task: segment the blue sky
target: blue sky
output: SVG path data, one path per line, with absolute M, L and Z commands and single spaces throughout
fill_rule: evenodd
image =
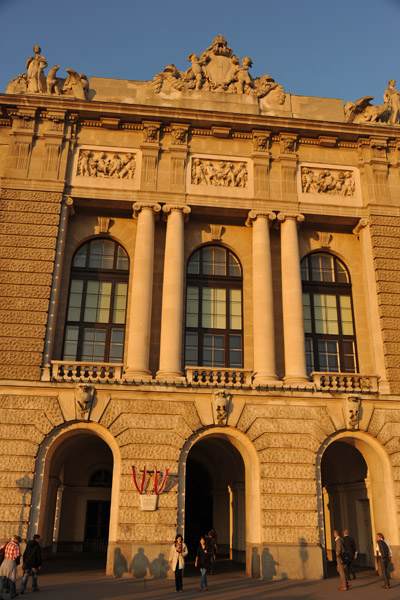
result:
M 250 56 L 253 61 L 253 77 L 268 73 L 291 94 L 341 98 L 347 101 L 369 95 L 375 97 L 374 104 L 382 104 L 382 94 L 390 78 L 399 79 L 396 88 L 400 90 L 400 51 L 399 46 L 400 0 L 139 0 L 0 0 L 0 91 L 4 92 L 8 82 L 22 72 L 35 44 L 39 44 L 50 68 L 55 64 L 61 65 L 58 75 L 65 78 L 65 68 L 71 68 L 86 75 L 135 80 L 149 80 L 171 62 L 183 71 L 190 65 L 186 60 L 191 52 L 199 53 L 207 48 L 218 34 L 222 33 L 238 57 Z

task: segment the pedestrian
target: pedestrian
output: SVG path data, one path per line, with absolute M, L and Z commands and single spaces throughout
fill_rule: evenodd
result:
M 346 555 L 347 553 L 346 559 L 344 562 L 346 576 L 347 580 L 351 580 L 351 574 L 353 580 L 356 579 L 356 575 L 353 564 L 353 561 L 357 559 L 358 553 L 356 546 L 355 541 L 353 537 L 349 535 L 349 530 L 344 528 L 343 533 L 343 543 L 345 550 Z
M 32 592 L 38 592 L 39 590 L 37 582 L 37 578 L 42 565 L 42 558 L 41 549 L 39 544 L 40 534 L 35 534 L 30 542 L 29 540 L 28 542 L 23 555 L 23 559 L 22 563 L 23 567 L 23 575 L 20 588 L 20 593 L 24 594 L 27 584 L 29 576 L 32 576 Z
M 347 590 L 351 585 L 348 583 L 344 567 L 342 556 L 345 551 L 343 541 L 339 534 L 338 530 L 334 530 L 335 542 L 335 548 L 337 564 L 337 571 L 340 577 L 341 587 L 337 588 L 341 591 Z
M 184 543 L 182 535 L 176 534 L 175 541 L 171 548 L 170 552 L 169 561 L 169 565 L 175 573 L 175 578 L 176 592 L 183 592 L 183 578 L 184 560 L 188 553 L 187 545 Z
M 376 549 L 381 571 L 382 576 L 384 581 L 384 585 L 380 587 L 386 589 L 390 589 L 390 578 L 388 570 L 389 564 L 391 562 L 392 554 L 390 546 L 385 540 L 383 533 L 377 533 L 377 540 Z
M 211 563 L 210 554 L 207 549 L 205 536 L 202 536 L 198 547 L 195 562 L 195 567 L 199 567 L 201 575 L 200 586 L 200 591 L 204 590 L 208 592 L 207 575 L 207 571 L 210 567 Z
M 12 540 L 2 546 L 0 550 L 4 549 L 4 559 L 0 567 L 0 598 L 2 598 L 3 588 L 7 578 L 10 583 L 11 598 L 15 598 L 17 595 L 16 588 L 17 566 L 20 562 L 20 549 L 19 544 L 22 540 L 18 535 L 14 535 Z
M 207 533 L 206 538 L 206 545 L 210 558 L 210 574 L 213 575 L 214 573 L 214 566 L 216 558 L 217 550 L 216 539 L 215 537 L 216 533 L 214 529 L 212 529 Z

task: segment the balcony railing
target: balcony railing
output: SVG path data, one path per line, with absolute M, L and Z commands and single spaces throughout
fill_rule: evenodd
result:
M 111 383 L 121 381 L 123 365 L 119 363 L 95 363 L 71 361 L 51 361 L 51 380 L 56 381 L 63 381 Z
M 197 386 L 206 385 L 223 387 L 227 386 L 240 387 L 252 385 L 252 371 L 241 369 L 226 369 L 207 367 L 185 367 L 187 383 L 193 386 Z
M 379 377 L 375 375 L 349 374 L 325 372 L 312 372 L 311 377 L 316 391 L 329 392 L 362 393 L 378 393 L 378 381 Z

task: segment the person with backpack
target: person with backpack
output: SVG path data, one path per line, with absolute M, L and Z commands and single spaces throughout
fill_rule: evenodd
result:
M 32 576 L 32 592 L 38 592 L 39 590 L 37 582 L 37 578 L 42 565 L 42 560 L 41 549 L 39 543 L 40 535 L 35 534 L 32 540 L 28 542 L 23 555 L 23 575 L 20 588 L 20 593 L 24 594 L 27 584 L 29 576 Z
M 17 595 L 16 588 L 17 566 L 20 561 L 20 549 L 19 544 L 22 540 L 18 535 L 14 535 L 12 540 L 5 544 L 0 548 L 0 552 L 4 550 L 4 559 L 0 566 L 0 598 L 2 598 L 3 588 L 7 579 L 10 583 L 11 598 L 15 598 Z
M 376 549 L 381 571 L 384 582 L 384 586 L 380 586 L 385 589 L 390 589 L 390 578 L 388 570 L 389 564 L 391 561 L 392 554 L 390 546 L 385 540 L 383 533 L 377 533 L 377 540 Z

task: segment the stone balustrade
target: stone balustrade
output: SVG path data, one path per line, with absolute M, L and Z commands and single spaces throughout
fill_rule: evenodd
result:
M 217 386 L 221 387 L 230 386 L 237 387 L 248 386 L 252 386 L 252 371 L 241 369 L 230 369 L 207 367 L 185 367 L 187 383 L 192 386 L 198 386 L 206 384 L 213 386 Z
M 121 382 L 123 365 L 119 363 L 97 363 L 78 361 L 51 361 L 51 380 L 56 381 L 96 382 L 106 383 Z
M 323 372 L 314 372 L 310 375 L 315 386 L 315 390 L 319 392 L 334 392 L 357 393 L 378 393 L 378 381 L 379 377 L 375 375 L 367 375 L 352 373 L 353 374 Z

